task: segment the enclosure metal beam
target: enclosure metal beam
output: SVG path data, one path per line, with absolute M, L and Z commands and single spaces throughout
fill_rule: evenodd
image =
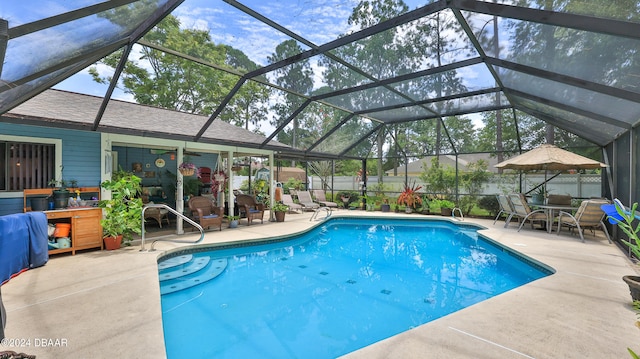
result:
M 137 0 L 111 0 L 79 9 L 32 22 L 17 26 L 9 29 L 9 38 L 15 38 L 42 30 L 95 14 L 101 12 L 107 11 L 117 7 L 136 2 Z
M 348 152 L 355 147 L 374 133 L 384 124 L 381 123 L 368 132 L 358 140 L 338 154 L 338 157 L 342 157 Z
M 613 118 L 588 111 L 562 103 L 519 91 L 514 89 L 504 89 L 510 92 L 517 96 L 545 104 L 557 108 L 584 116 L 614 126 L 629 130 L 632 128 L 632 125 L 623 121 L 617 120 Z
M 547 114 L 528 108 L 518 107 L 518 110 L 540 119 L 554 126 L 564 130 L 570 133 L 575 134 L 582 138 L 599 146 L 606 146 L 608 139 L 604 137 L 596 138 L 593 133 L 587 132 L 584 127 L 574 126 L 569 126 L 569 123 L 565 123 L 561 122 Z M 520 152 L 524 151 L 521 147 Z
M 449 5 L 453 8 L 520 20 L 574 29 L 591 32 L 597 32 L 605 34 L 636 39 L 640 39 L 640 23 L 636 23 L 618 20 L 601 18 L 592 16 L 582 15 L 523 7 L 473 0 L 448 0 Z
M 124 68 L 128 59 L 132 46 L 133 45 L 126 45 L 123 50 L 120 60 L 117 66 L 113 75 L 106 93 L 104 96 L 97 114 L 94 120 L 92 130 L 96 131 L 103 116 L 107 106 L 110 100 Z
M 242 86 L 246 80 L 246 77 L 241 77 L 236 83 L 232 89 L 225 97 L 218 106 L 214 112 L 205 123 L 193 139 L 194 143 L 195 142 L 199 141 L 211 124 L 223 110 L 237 92 Z
M 489 64 L 505 68 L 540 78 L 558 82 L 568 85 L 607 95 L 640 103 L 640 93 L 630 91 L 606 85 L 579 78 L 569 76 L 525 65 L 519 64 L 509 61 L 488 57 L 486 60 Z
M 270 141 L 281 131 L 301 112 L 312 102 L 311 100 L 307 99 L 305 102 L 284 121 L 278 127 L 261 145 L 265 145 Z
M 335 132 L 348 121 L 354 117 L 355 116 L 352 112 L 351 114 L 349 114 L 343 119 L 338 123 L 335 125 L 326 133 L 321 137 L 307 149 L 307 152 L 312 150 L 316 147 L 323 141 L 330 136 Z
M 439 97 L 420 101 L 416 101 L 411 103 L 405 103 L 363 110 L 353 112 L 357 115 L 372 114 L 378 112 L 411 107 L 421 105 L 426 105 L 442 101 L 465 98 L 473 96 L 486 94 L 490 93 L 499 92 L 500 88 L 494 87 L 493 88 L 489 88 L 475 91 L 462 93 L 458 94 Z M 432 110 L 430 110 L 434 115 L 439 116 L 445 116 L 440 114 L 439 114 Z
M 12 82 L 0 86 L 0 93 L 5 91 L 38 79 L 52 73 L 72 66 L 79 63 L 87 64 L 85 67 L 97 61 L 101 58 L 115 51 L 128 43 L 128 39 L 124 38 L 113 42 L 110 44 L 90 54 L 84 54 L 73 57 L 57 64 L 34 73 Z M 40 86 L 40 92 L 45 90 L 45 87 Z
M 395 83 L 435 74 L 477 64 L 482 63 L 482 59 L 478 57 L 470 59 L 420 71 L 414 73 L 406 74 L 370 83 L 330 92 L 324 93 L 320 95 L 312 96 L 311 99 L 316 100 L 323 100 L 329 98 L 343 95 L 378 87 L 389 85 Z
M 0 18 L 0 78 L 1 78 L 4 61 L 9 38 L 8 31 L 8 21 Z
M 312 57 L 319 54 L 323 54 L 337 48 L 393 28 L 402 25 L 447 8 L 446 1 L 441 0 L 395 17 L 372 26 L 329 42 L 318 47 L 301 53 L 263 67 L 247 74 L 249 78 L 260 76 L 272 71 Z

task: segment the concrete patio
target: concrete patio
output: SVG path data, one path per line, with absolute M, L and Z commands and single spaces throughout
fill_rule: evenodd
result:
M 507 229 L 491 220 L 465 219 L 465 223 L 476 223 L 485 227 L 480 233 L 529 256 L 555 269 L 557 273 L 349 354 L 344 358 L 628 358 L 627 346 L 640 352 L 640 332 L 634 325 L 636 318 L 627 286 L 621 279 L 622 275 L 635 274 L 636 269 L 615 244 L 609 244 L 601 233 L 586 233 L 586 244 L 564 231 L 560 236 L 526 227 L 519 233 L 514 223 Z M 88 251 L 75 255 L 53 256 L 45 266 L 25 272 L 12 279 L 2 287 L 2 295 L 8 314 L 6 334 L 11 341 L 0 349 L 34 354 L 41 358 L 165 358 L 157 267 L 157 258 L 167 251 L 184 245 L 159 241 L 156 252 L 139 252 L 139 245 L 114 251 Z M 284 223 L 268 222 L 207 233 L 204 242 L 211 243 L 257 239 L 302 231 L 319 222 L 310 222 L 311 213 L 288 214 Z M 338 210 L 333 215 L 382 216 L 382 212 L 368 212 Z M 180 238 L 198 238 L 194 233 Z

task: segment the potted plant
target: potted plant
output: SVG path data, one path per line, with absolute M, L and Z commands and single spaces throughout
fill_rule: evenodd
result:
M 426 215 L 430 214 L 430 210 L 429 199 L 427 195 L 424 195 L 422 198 L 422 208 L 421 213 Z
M 199 173 L 198 168 L 194 163 L 192 163 L 189 157 L 185 157 L 183 161 L 178 167 L 178 171 L 184 176 L 191 176 L 195 174 L 199 177 Z
M 405 209 L 406 213 L 412 213 L 415 207 L 422 204 L 422 199 L 420 195 L 417 191 L 421 189 L 423 186 L 418 186 L 414 183 L 410 185 L 405 185 L 404 189 L 398 198 L 397 201 L 398 204 L 405 205 Z
M 228 216 L 224 216 L 229 220 L 229 228 L 237 228 L 238 226 L 239 221 L 240 217 L 239 215 L 226 215 Z
M 366 204 L 365 209 L 368 211 L 374 211 L 375 209 L 377 198 L 377 196 L 371 195 L 366 195 L 366 193 L 363 197 L 363 201 L 364 200 Z
M 381 205 L 381 211 L 384 212 L 389 212 L 390 210 L 390 206 L 388 198 L 384 198 L 383 201 L 383 203 Z
M 133 238 L 133 234 L 140 234 L 142 222 L 142 199 L 138 196 L 141 190 L 141 178 L 129 173 L 125 174 L 120 173 L 111 180 L 104 181 L 101 185 L 102 188 L 111 191 L 111 198 L 99 201 L 99 207 L 104 209 L 104 217 L 100 222 L 103 228 L 103 237 L 106 249 L 117 249 L 123 244 L 129 246 Z
M 637 219 L 636 214 L 638 203 L 634 203 L 628 212 L 623 208 L 621 203 L 616 199 L 614 202 L 615 213 L 610 207 L 613 205 L 603 205 L 602 208 L 607 215 L 610 223 L 615 224 L 630 238 L 627 240 L 621 238 L 621 240 L 630 250 L 636 259 L 640 259 L 640 242 L 639 244 L 640 223 L 634 227 L 634 221 Z M 640 276 L 628 275 L 623 276 L 623 281 L 628 284 L 630 292 L 636 312 L 638 312 L 640 305 Z M 640 358 L 632 349 L 627 348 L 632 357 L 637 359 Z M 640 321 L 636 321 L 636 326 L 640 327 Z
M 531 202 L 532 200 L 532 204 L 544 204 L 544 200 L 546 196 L 546 194 L 545 190 L 543 186 L 540 186 L 533 192 Z
M 71 193 L 67 187 L 67 182 L 63 179 L 57 180 L 53 179 L 48 182 L 48 184 L 52 189 L 52 193 L 54 204 L 55 209 L 62 209 L 67 208 L 68 204 L 68 200 L 71 195 Z
M 283 222 L 285 218 L 285 213 L 289 210 L 289 206 L 286 205 L 280 202 L 278 202 L 273 205 L 271 209 L 274 211 L 276 222 Z
M 438 202 L 440 207 L 441 215 L 444 216 L 450 216 L 452 215 L 452 211 L 455 206 L 455 204 L 451 201 L 444 199 L 438 200 Z

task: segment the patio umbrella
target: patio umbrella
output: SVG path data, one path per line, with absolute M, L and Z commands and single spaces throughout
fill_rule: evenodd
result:
M 607 167 L 605 164 L 565 150 L 550 144 L 543 144 L 531 150 L 506 160 L 495 165 L 496 168 L 522 170 L 545 170 L 545 179 L 544 184 L 546 193 L 547 173 L 548 170 L 561 171 L 576 169 L 593 169 Z
M 517 156 L 513 157 L 495 165 L 496 168 L 523 170 L 552 170 L 561 171 L 575 169 L 594 169 L 603 167 L 607 167 L 607 165 L 580 155 L 573 153 L 549 144 L 543 144 L 529 151 Z

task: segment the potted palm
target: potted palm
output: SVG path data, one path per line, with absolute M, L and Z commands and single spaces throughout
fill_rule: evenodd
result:
M 274 211 L 276 222 L 283 222 L 285 218 L 285 213 L 289 210 L 289 206 L 286 205 L 280 202 L 278 202 L 273 205 L 271 209 Z
M 405 209 L 406 213 L 412 213 L 415 207 L 422 204 L 422 199 L 420 195 L 417 191 L 423 187 L 415 184 L 415 182 L 410 185 L 405 185 L 404 189 L 397 199 L 397 203 L 401 205 L 405 205 Z
M 140 234 L 142 222 L 142 209 L 143 205 L 142 200 L 139 196 L 141 189 L 141 179 L 133 174 L 127 173 L 118 173 L 114 175 L 114 179 L 105 181 L 101 184 L 101 188 L 111 191 L 111 198 L 99 201 L 99 207 L 103 208 L 104 218 L 100 221 L 103 228 L 103 239 L 107 250 L 116 249 L 120 248 L 122 244 L 129 246 L 133 238 L 133 234 Z

